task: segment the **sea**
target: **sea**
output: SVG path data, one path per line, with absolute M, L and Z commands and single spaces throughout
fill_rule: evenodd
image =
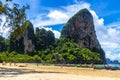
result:
M 120 64 L 108 64 L 108 66 L 115 67 L 116 67 L 120 68 Z M 103 67 L 105 65 L 101 64 L 96 64 L 96 66 Z

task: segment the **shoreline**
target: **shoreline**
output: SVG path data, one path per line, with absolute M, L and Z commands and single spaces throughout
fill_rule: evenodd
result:
M 91 68 L 87 68 L 73 67 L 66 67 L 56 66 L 50 65 L 52 66 L 40 65 L 38 66 L 30 64 L 26 65 L 25 63 L 21 63 L 17 64 L 17 66 L 11 65 L 12 66 L 8 65 L 4 66 L 0 64 L 0 80 L 21 80 L 19 79 L 24 80 L 119 80 L 120 78 L 120 70 L 109 70 L 101 69 L 103 70 L 95 69 L 95 70 Z
M 5 65 L 10 66 L 14 65 L 12 66 L 17 66 L 17 65 L 21 67 L 24 66 L 22 67 L 30 65 L 28 66 L 55 66 L 68 67 L 80 68 L 84 68 L 89 69 L 89 68 L 99 70 L 105 70 L 103 69 L 108 70 L 113 70 L 111 71 L 116 70 L 120 70 L 120 66 L 118 67 L 119 66 L 115 66 L 117 67 L 106 64 L 105 65 L 101 64 L 93 64 L 95 65 L 91 64 L 49 64 L 35 63 L 13 63 L 9 62 L 11 63 L 6 63 Z M 1 66 L 3 63 L 0 63 Z M 115 65 L 114 63 L 113 65 Z M 118 64 L 117 63 L 117 65 L 118 65 Z

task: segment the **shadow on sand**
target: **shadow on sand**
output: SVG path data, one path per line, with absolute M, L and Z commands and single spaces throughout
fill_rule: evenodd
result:
M 51 72 L 44 71 L 46 72 L 42 71 L 36 71 L 33 69 L 20 69 L 10 68 L 6 68 L 0 67 L 0 77 L 13 77 L 24 74 L 27 74 L 34 73 L 32 74 L 37 73 L 62 73 L 60 72 L 52 72 L 50 71 Z

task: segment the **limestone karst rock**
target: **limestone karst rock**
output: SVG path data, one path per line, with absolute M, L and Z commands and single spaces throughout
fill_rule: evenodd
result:
M 26 21 L 22 26 L 17 28 L 18 29 L 13 30 L 15 31 L 11 33 L 10 40 L 10 52 L 13 51 L 15 51 L 19 53 L 31 53 L 31 56 L 34 49 L 35 42 L 34 38 L 35 40 L 34 29 L 32 23 L 30 21 Z
M 100 58 L 102 59 L 101 63 L 102 63 L 104 62 L 105 64 L 105 54 L 104 52 L 100 45 L 98 40 L 97 39 L 96 33 L 95 32 L 93 18 L 90 12 L 85 8 L 86 9 L 83 9 L 78 12 L 72 17 L 68 20 L 68 21 L 64 26 L 62 30 L 61 37 L 65 37 L 70 39 L 71 40 L 72 40 L 82 46 L 82 47 L 89 48 L 91 51 L 96 52 L 100 54 Z
M 34 29 L 32 23 L 28 21 L 26 24 L 28 24 L 26 27 L 25 31 L 24 32 L 23 39 L 24 37 L 24 45 L 25 49 L 24 47 L 24 52 L 27 53 L 27 52 L 30 53 L 34 50 L 34 43 L 35 45 L 34 40 L 35 38 L 34 33 Z

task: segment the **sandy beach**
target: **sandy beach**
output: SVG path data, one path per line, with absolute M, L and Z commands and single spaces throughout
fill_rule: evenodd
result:
M 120 80 L 120 70 L 115 71 L 107 70 L 94 70 L 91 68 L 86 68 L 88 69 L 83 68 L 69 67 L 53 66 L 41 66 L 43 65 L 38 66 L 38 67 L 34 65 L 30 65 L 22 67 L 19 67 L 19 65 L 15 66 L 11 65 L 13 66 L 6 65 L 8 66 L 4 66 L 0 64 L 0 80 Z M 21 64 L 24 65 L 26 64 Z

